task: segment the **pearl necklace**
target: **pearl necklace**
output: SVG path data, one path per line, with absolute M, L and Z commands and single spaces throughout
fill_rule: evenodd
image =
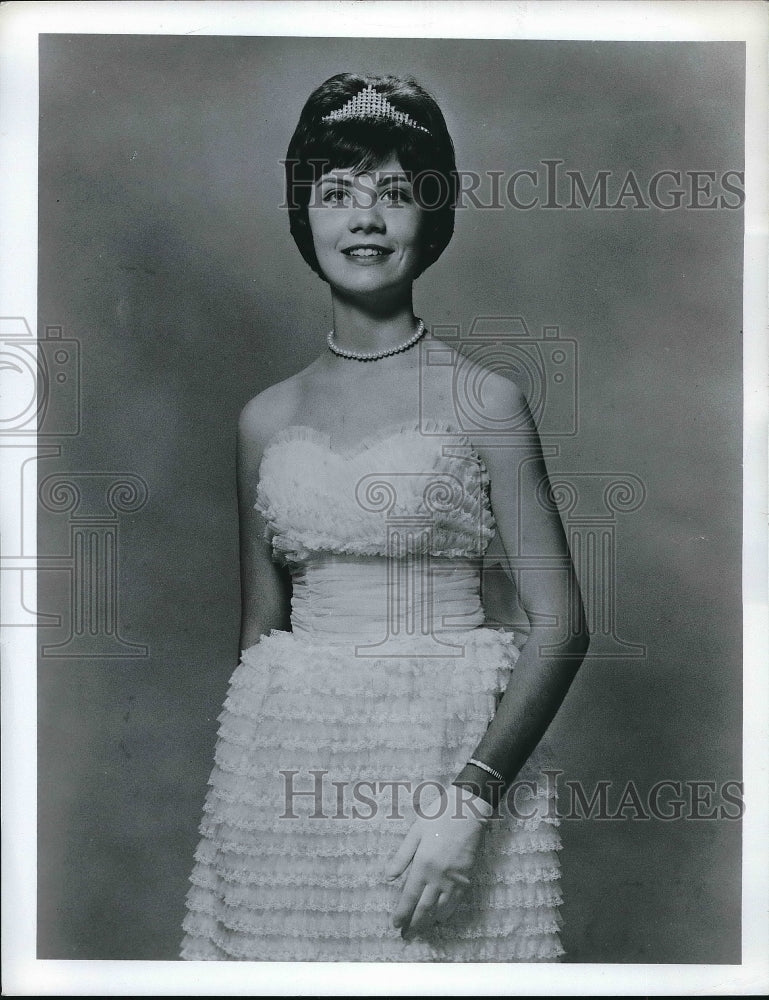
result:
M 416 332 L 407 341 L 400 345 L 383 351 L 367 353 L 347 350 L 339 347 L 334 341 L 334 330 L 329 331 L 326 339 L 329 348 L 340 357 L 361 361 L 373 361 L 405 351 L 418 342 L 425 332 L 425 323 L 419 318 Z

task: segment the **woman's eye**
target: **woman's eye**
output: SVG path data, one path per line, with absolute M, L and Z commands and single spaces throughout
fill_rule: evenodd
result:
M 410 200 L 408 194 L 404 191 L 402 189 L 392 188 L 383 193 L 382 197 L 391 204 L 407 204 Z
M 323 198 L 324 204 L 329 204 L 334 205 L 342 203 L 346 193 L 343 189 L 329 189 L 324 193 Z

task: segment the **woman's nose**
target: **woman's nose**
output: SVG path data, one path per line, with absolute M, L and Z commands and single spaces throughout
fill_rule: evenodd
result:
M 376 198 L 372 198 L 364 193 L 357 197 L 350 210 L 348 225 L 351 231 L 383 231 L 385 227 L 384 216 Z

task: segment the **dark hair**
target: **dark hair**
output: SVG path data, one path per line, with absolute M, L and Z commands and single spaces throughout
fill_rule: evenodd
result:
M 454 148 L 442 112 L 433 98 L 412 78 L 361 75 L 345 73 L 329 78 L 311 94 L 304 107 L 288 148 L 285 164 L 290 231 L 304 259 L 322 279 L 326 280 L 318 265 L 307 213 L 307 208 L 317 179 L 328 170 L 342 168 L 370 170 L 394 154 L 414 184 L 417 203 L 425 210 L 425 234 L 421 266 L 422 272 L 436 261 L 450 241 L 454 228 L 454 212 L 457 195 L 457 179 Z M 370 84 L 397 110 L 405 113 L 429 132 L 389 119 L 359 119 L 324 122 L 323 117 L 341 108 Z

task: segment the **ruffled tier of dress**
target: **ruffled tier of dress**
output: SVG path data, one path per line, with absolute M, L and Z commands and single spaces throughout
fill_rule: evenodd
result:
M 467 653 L 460 657 L 360 657 L 344 649 L 276 630 L 245 652 L 233 676 L 223 712 L 189 894 L 182 955 L 185 959 L 288 961 L 552 961 L 560 955 L 558 832 L 554 804 L 534 758 L 520 777 L 533 783 L 516 796 L 520 817 L 503 814 L 489 825 L 472 887 L 455 915 L 425 935 L 405 942 L 389 922 L 405 877 L 389 883 L 383 869 L 413 822 L 415 803 L 422 807 L 438 784 L 448 787 L 485 731 L 518 653 L 509 633 L 482 627 L 455 634 Z

